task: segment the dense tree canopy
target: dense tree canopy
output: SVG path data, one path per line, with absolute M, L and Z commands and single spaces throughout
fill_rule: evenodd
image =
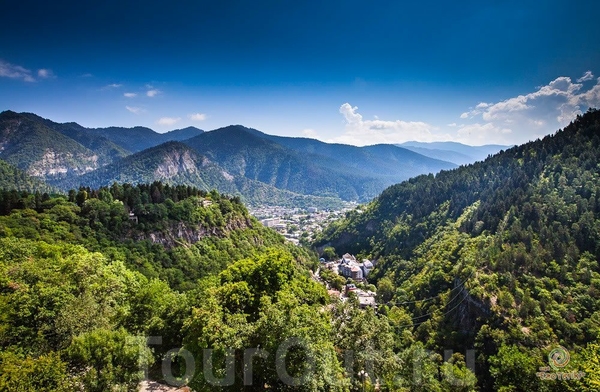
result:
M 418 177 L 389 188 L 370 204 L 334 223 L 322 233 L 316 244 L 322 248 L 328 246 L 364 254 L 378 262 L 373 276 L 381 289 L 378 296 L 392 307 L 399 307 L 405 314 L 402 329 L 409 329 L 426 348 L 438 352 L 448 349 L 460 352 L 470 349 L 477 351 L 476 368 L 480 388 L 503 390 L 580 390 L 589 387 L 600 371 L 597 366 L 588 366 L 586 381 L 548 382 L 536 376 L 539 367 L 547 365 L 547 354 L 558 345 L 568 347 L 574 360 L 563 371 L 582 370 L 585 366 L 576 359 L 596 352 L 600 334 L 600 162 L 600 111 L 591 110 L 564 129 L 551 136 L 502 152 L 482 162 L 433 175 Z

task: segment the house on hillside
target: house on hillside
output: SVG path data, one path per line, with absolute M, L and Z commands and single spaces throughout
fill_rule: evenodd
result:
M 130 211 L 128 215 L 128 219 L 133 222 L 138 223 L 138 218 L 133 211 Z

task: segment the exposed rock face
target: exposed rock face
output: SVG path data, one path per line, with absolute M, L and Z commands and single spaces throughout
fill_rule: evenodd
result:
M 38 177 L 55 176 L 65 175 L 71 173 L 78 175 L 86 173 L 95 170 L 98 166 L 97 162 L 98 160 L 98 155 L 86 156 L 75 156 L 70 153 L 57 153 L 51 149 L 46 149 L 46 150 L 41 159 L 31 164 L 27 171 L 28 174 Z M 87 165 L 80 167 L 75 166 L 72 164 L 75 159 L 86 163 Z
M 224 236 L 227 232 L 238 229 L 242 229 L 252 227 L 251 220 L 237 219 L 229 222 L 223 229 L 215 228 L 208 228 L 201 226 L 191 226 L 182 222 L 173 223 L 169 228 L 163 231 L 156 231 L 148 233 L 142 233 L 136 236 L 136 240 L 140 241 L 145 240 L 149 240 L 153 243 L 162 245 L 168 249 L 187 243 L 192 244 L 197 242 L 206 237 L 213 236 Z
M 196 162 L 190 151 L 174 151 L 167 155 L 166 155 L 155 171 L 155 175 L 160 178 L 167 179 L 174 177 L 180 174 L 189 173 L 197 173 L 197 167 Z
M 234 180 L 234 176 L 233 176 L 227 172 L 223 170 L 221 173 L 225 179 L 229 181 L 233 181 Z
M 0 157 L 32 176 L 48 179 L 70 175 L 81 175 L 99 168 L 99 155 L 76 141 L 46 126 L 40 121 L 35 121 L 23 115 L 7 111 L 0 113 Z

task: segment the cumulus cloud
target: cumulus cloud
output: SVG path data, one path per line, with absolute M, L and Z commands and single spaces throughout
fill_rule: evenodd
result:
M 417 122 L 398 120 L 388 121 L 377 118 L 372 120 L 364 120 L 362 115 L 358 111 L 358 107 L 352 106 L 348 103 L 344 103 L 339 110 L 345 120 L 345 130 L 344 134 L 328 141 L 359 145 L 369 145 L 381 143 L 391 144 L 414 140 L 423 141 L 434 141 L 447 139 L 449 135 L 434 134 L 433 132 L 439 129 L 425 122 Z
M 582 82 L 593 80 L 594 76 L 591 71 L 587 71 L 584 75 L 575 81 L 566 76 L 557 77 L 545 85 L 536 87 L 533 91 L 496 102 L 481 102 L 458 115 L 462 121 L 449 123 L 444 127 L 439 128 L 427 122 L 395 120 L 391 121 L 382 120 L 375 116 L 373 120 L 366 120 L 359 112 L 357 107 L 345 103 L 338 109 L 345 121 L 344 134 L 327 141 L 361 145 L 384 143 L 399 143 L 412 140 L 425 142 L 440 141 L 455 141 L 473 145 L 492 144 L 514 145 L 537 139 L 551 133 L 566 125 L 590 107 L 600 108 L 600 77 L 593 85 L 586 88 Z
M 102 88 L 104 90 L 117 89 L 123 86 L 121 85 L 123 84 L 113 83 L 107 85 Z
M 146 111 L 142 108 L 137 107 L 125 106 L 126 109 L 132 113 L 136 114 L 136 115 L 144 112 Z
M 188 115 L 188 118 L 193 121 L 204 121 L 207 117 L 207 115 L 203 113 L 194 113 Z
M 586 90 L 580 82 L 592 80 L 593 76 L 592 72 L 588 71 L 574 83 L 570 77 L 562 76 L 551 81 L 547 84 L 536 88 L 533 92 L 516 96 L 494 103 L 480 103 L 461 114 L 459 118 L 474 120 L 475 124 L 466 125 L 456 137 L 463 140 L 466 135 L 477 135 L 482 134 L 490 138 L 488 142 L 501 142 L 505 140 L 514 143 L 520 143 L 537 138 L 554 131 L 566 125 L 588 108 L 600 106 L 600 77 L 595 85 Z
M 591 71 L 586 71 L 583 76 L 577 79 L 576 81 L 579 83 L 591 80 L 595 77 L 594 76 Z
M 175 124 L 181 120 L 181 118 L 177 117 L 178 118 L 170 117 L 163 117 L 156 121 L 158 125 L 167 126 L 171 126 Z
M 129 98 L 133 98 L 137 96 L 137 93 L 127 92 L 123 94 L 125 97 Z
M 27 82 L 33 82 L 36 80 L 32 76 L 31 71 L 21 66 L 12 64 L 2 60 L 0 60 L 0 77 L 5 77 L 13 79 L 20 79 Z
M 522 122 L 538 122 L 547 120 L 549 116 L 554 116 L 558 125 L 564 126 L 575 118 L 578 114 L 582 114 L 582 109 L 600 104 L 600 100 L 597 93 L 599 87 L 598 83 L 588 91 L 581 91 L 583 84 L 573 83 L 570 77 L 559 77 L 545 85 L 540 87 L 534 92 L 507 99 L 494 104 L 490 104 L 483 108 L 470 111 L 470 117 L 481 114 L 483 120 L 507 123 Z

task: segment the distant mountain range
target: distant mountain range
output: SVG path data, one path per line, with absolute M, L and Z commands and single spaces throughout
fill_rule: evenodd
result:
M 513 146 L 495 145 L 471 146 L 455 142 L 435 142 L 427 143 L 411 141 L 397 145 L 425 156 L 450 162 L 460 165 L 464 165 L 473 163 L 477 161 L 483 161 L 490 156 Z
M 186 184 L 238 195 L 251 204 L 275 204 L 298 203 L 302 200 L 317 205 L 327 205 L 341 201 L 368 201 L 388 186 L 421 174 L 434 173 L 478 160 L 483 155 L 506 147 L 502 146 L 473 147 L 457 144 L 409 144 L 405 146 L 379 145 L 360 147 L 338 144 L 330 144 L 311 139 L 274 136 L 239 125 L 229 126 L 208 132 L 192 127 L 184 128 L 161 134 L 144 127 L 125 128 L 119 127 L 87 128 L 75 123 L 57 123 L 34 114 L 5 111 L 0 114 L 0 160 L 5 161 L 6 172 L 16 170 L 38 182 L 65 190 L 82 186 L 95 186 L 108 185 L 115 181 L 132 183 L 160 181 Z

